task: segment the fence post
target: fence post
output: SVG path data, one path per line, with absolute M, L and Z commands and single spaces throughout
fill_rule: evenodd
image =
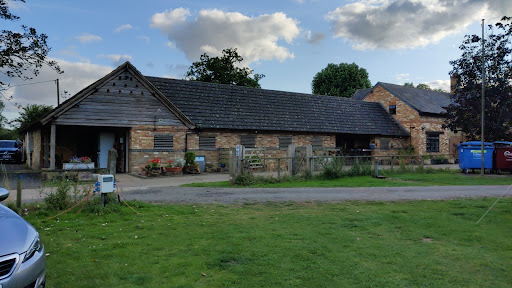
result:
M 372 156 L 371 159 L 372 165 L 371 163 L 372 167 L 372 170 L 375 171 L 376 171 L 376 166 L 377 156 Z
M 280 176 L 281 172 L 281 158 L 277 158 L 278 162 L 278 178 L 280 178 L 281 174 Z
M 393 172 L 394 160 L 394 155 L 391 155 L 391 172 Z
M 21 173 L 17 173 L 17 193 L 16 204 L 18 208 L 21 208 L 22 198 L 22 184 Z
M 306 145 L 306 169 L 312 172 L 313 174 L 313 168 L 312 163 L 313 151 L 312 146 L 313 145 L 310 144 Z
M 244 153 L 244 146 L 240 145 L 238 154 L 236 158 L 237 158 L 237 165 L 236 163 L 237 171 L 237 175 L 238 175 L 244 172 L 243 170 L 242 163 L 243 165 L 242 161 Z
M 230 149 L 229 154 L 229 177 L 230 185 L 232 185 L 234 184 L 234 180 L 236 176 L 235 174 L 236 168 L 236 166 L 235 168 L 237 162 L 235 156 L 235 152 L 232 150 L 234 149 Z
M 290 176 L 291 176 L 295 175 L 293 173 L 294 169 L 293 168 L 295 160 L 295 146 L 294 144 L 290 144 L 288 147 L 288 172 Z

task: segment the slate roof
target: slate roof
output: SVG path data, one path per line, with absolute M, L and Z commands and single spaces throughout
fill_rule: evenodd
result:
M 364 97 L 371 92 L 372 88 L 368 88 L 364 89 L 360 89 L 355 92 L 352 97 L 352 99 L 360 100 L 364 99 Z
M 376 135 L 397 136 L 409 136 L 408 132 L 391 116 L 387 112 L 380 103 L 365 102 L 347 98 L 315 95 L 277 91 L 192 81 L 152 77 L 145 77 L 171 102 L 198 127 L 203 128 L 272 131 L 338 133 Z
M 451 94 L 449 93 L 439 92 L 430 90 L 407 87 L 400 85 L 378 82 L 372 89 L 372 91 L 378 86 L 382 87 L 411 107 L 421 114 L 444 114 L 448 112 L 444 109 L 451 103 Z M 361 96 L 360 94 L 356 95 L 359 90 L 351 97 L 356 99 Z M 362 97 L 361 100 L 372 92 L 370 92 Z

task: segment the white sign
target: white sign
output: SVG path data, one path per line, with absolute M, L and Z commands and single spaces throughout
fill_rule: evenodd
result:
M 240 146 L 238 145 L 236 145 L 236 156 L 239 157 L 240 155 Z

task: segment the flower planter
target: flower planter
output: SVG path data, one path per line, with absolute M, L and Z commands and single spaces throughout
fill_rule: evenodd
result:
M 89 162 L 91 163 L 63 163 L 63 169 L 66 170 L 79 170 L 94 169 L 94 162 Z
M 165 171 L 168 172 L 174 172 L 174 173 L 178 172 L 182 172 L 182 169 L 184 168 L 180 167 L 165 167 Z
M 156 177 L 160 176 L 161 172 L 161 171 L 160 167 L 156 168 L 153 168 L 151 171 L 151 176 Z

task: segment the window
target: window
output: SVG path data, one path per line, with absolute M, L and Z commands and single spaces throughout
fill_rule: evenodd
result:
M 312 140 L 312 148 L 315 149 L 319 149 L 323 148 L 323 138 L 321 137 L 313 137 Z
M 208 137 L 200 136 L 199 139 L 199 150 L 215 150 L 216 146 L 216 143 L 215 145 L 216 138 L 214 137 Z
M 441 132 L 426 132 L 426 152 L 439 152 L 439 135 L 443 133 Z
M 242 135 L 240 136 L 241 140 L 241 145 L 247 148 L 252 148 L 256 147 L 255 144 L 256 136 L 254 135 Z
M 287 150 L 289 145 L 293 144 L 292 143 L 292 136 L 280 136 L 279 139 L 279 149 L 282 150 Z
M 154 137 L 154 149 L 162 149 L 169 150 L 174 148 L 173 145 L 173 135 L 171 134 L 155 134 Z
M 380 139 L 380 150 L 389 150 L 390 142 L 390 140 L 388 139 Z
M 389 113 L 392 115 L 396 114 L 396 105 L 390 105 L 389 108 Z

